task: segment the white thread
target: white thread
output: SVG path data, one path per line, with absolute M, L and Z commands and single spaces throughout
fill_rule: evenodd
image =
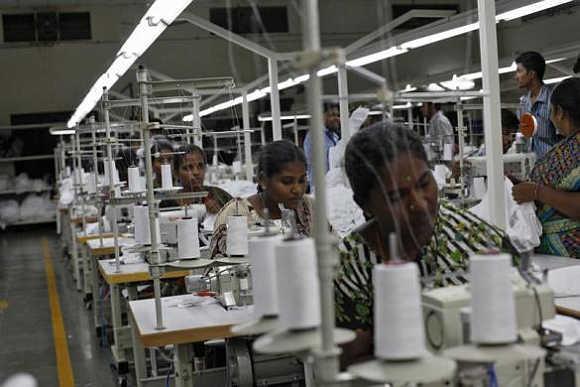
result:
M 200 257 L 200 250 L 198 232 L 198 222 L 196 218 L 185 218 L 177 220 L 177 231 L 178 253 L 179 259 L 198 258 Z
M 278 307 L 277 284 L 275 253 L 276 245 L 280 244 L 282 240 L 282 236 L 269 236 L 267 237 L 257 237 L 249 239 L 249 256 L 251 267 L 254 308 L 257 317 L 268 316 L 277 316 L 279 312 Z
M 376 265 L 373 270 L 374 296 L 375 356 L 382 359 L 394 360 L 418 359 L 426 354 L 421 301 L 421 290 L 419 280 L 419 271 L 416 263 L 402 263 L 404 264 Z
M 227 221 L 226 251 L 229 256 L 239 256 L 248 254 L 248 231 L 247 216 L 228 216 Z
M 510 277 L 512 272 L 511 261 L 511 256 L 507 254 L 500 254 L 496 255 L 474 255 L 470 257 L 470 268 L 471 280 L 470 284 L 471 296 L 471 342 L 482 344 L 501 344 L 514 342 L 516 338 L 516 321 L 513 288 Z
M 127 171 L 128 177 L 128 187 L 130 192 L 137 192 L 141 191 L 140 181 L 140 177 L 139 168 L 137 167 L 129 167 Z
M 172 189 L 173 187 L 173 182 L 172 178 L 171 165 L 169 164 L 162 164 L 161 167 L 162 188 L 165 189 Z
M 276 257 L 276 269 L 278 296 L 279 316 L 282 327 L 286 329 L 304 329 L 315 328 L 320 325 L 320 295 L 314 241 L 310 237 L 299 240 L 284 241 L 275 247 Z

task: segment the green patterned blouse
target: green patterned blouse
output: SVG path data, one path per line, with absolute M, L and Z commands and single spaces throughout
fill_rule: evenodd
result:
M 502 231 L 484 221 L 468 211 L 459 209 L 445 202 L 439 205 L 438 214 L 433 235 L 428 245 L 424 247 L 417 261 L 423 287 L 438 287 L 464 284 L 468 279 L 468 264 L 469 256 L 483 250 L 498 249 L 513 254 L 517 253 Z M 374 265 L 383 261 L 364 242 L 360 234 L 351 234 L 343 239 L 340 246 L 340 264 L 335 281 L 335 298 L 337 325 L 351 329 L 371 329 L 373 321 L 373 299 L 372 270 Z

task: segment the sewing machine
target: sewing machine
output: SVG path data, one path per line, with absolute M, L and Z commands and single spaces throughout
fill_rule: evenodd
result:
M 525 181 L 528 177 L 535 163 L 536 159 L 535 153 L 531 152 L 532 153 L 508 153 L 503 155 L 504 174 L 512 176 Z M 466 160 L 470 165 L 470 173 L 472 177 L 487 176 L 486 156 L 474 156 L 466 158 Z
M 469 306 L 471 297 L 468 284 L 434 289 L 423 292 L 422 298 L 426 335 L 428 348 L 434 352 L 460 345 L 469 342 Z M 540 338 L 534 328 L 538 325 L 540 312 L 533 289 L 519 276 L 513 279 L 518 331 L 520 340 L 528 344 L 540 344 Z M 543 320 L 552 319 L 555 315 L 555 310 L 552 290 L 546 284 L 534 285 L 537 293 Z
M 547 285 L 541 284 L 529 285 L 523 278 L 514 275 L 513 280 L 518 333 L 518 345 L 480 346 L 470 345 L 470 294 L 468 285 L 454 286 L 426 291 L 422 295 L 423 309 L 427 346 L 430 351 L 435 352 L 442 351 L 458 361 L 459 369 L 458 375 L 461 385 L 486 386 L 509 382 L 509 385 L 520 386 L 527 385 L 530 374 L 534 382 L 528 385 L 544 386 L 543 376 L 545 371 L 545 354 L 540 345 L 545 344 L 536 330 L 540 322 L 540 315 L 542 320 L 552 319 L 555 315 L 553 292 Z
M 220 266 L 214 267 L 206 275 L 192 275 L 185 277 L 186 291 L 189 293 L 210 293 L 215 294 L 215 296 L 226 309 L 238 306 L 251 305 L 253 301 L 251 290 L 251 274 L 249 265 L 246 263 L 241 263 L 236 265 Z

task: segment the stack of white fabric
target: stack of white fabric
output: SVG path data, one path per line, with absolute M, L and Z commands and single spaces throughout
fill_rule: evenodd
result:
M 244 198 L 252 195 L 257 192 L 257 187 L 256 183 L 246 180 L 221 180 L 217 182 L 216 186 L 224 190 L 234 197 L 239 197 Z
M 355 227 L 365 222 L 364 216 L 362 211 L 354 201 L 353 196 L 353 192 L 348 182 L 344 169 L 344 156 L 347 142 L 341 139 L 335 147 L 331 148 L 329 154 L 329 162 L 330 168 L 326 176 L 328 204 L 327 208 L 329 221 L 335 232 L 341 237 L 348 235 Z M 370 111 L 366 108 L 358 107 L 352 114 L 350 118 L 350 130 L 353 135 L 357 132 L 362 124 L 366 119 Z

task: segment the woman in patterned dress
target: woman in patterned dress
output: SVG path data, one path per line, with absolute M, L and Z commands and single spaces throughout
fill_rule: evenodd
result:
M 580 258 L 580 78 L 570 78 L 561 82 L 554 90 L 551 97 L 551 119 L 561 135 L 566 137 L 557 144 L 540 160 L 535 165 L 530 175 L 530 181 L 515 185 L 512 192 L 514 199 L 519 203 L 535 201 L 537 208 L 537 215 L 542 224 L 543 232 L 540 245 L 537 251 L 542 253 L 576 258 Z
M 218 214 L 214 226 L 214 231 L 210 247 L 211 257 L 226 256 L 227 223 L 227 217 L 231 215 L 244 215 L 248 217 L 249 224 L 262 224 L 265 218 L 276 219 L 281 219 L 282 213 L 282 208 L 292 210 L 295 216 L 298 234 L 310 236 L 312 227 L 312 198 L 305 196 L 307 183 L 306 172 L 306 159 L 302 150 L 289 141 L 279 140 L 268 144 L 262 148 L 259 156 L 257 176 L 258 182 L 258 193 L 246 198 L 236 198 L 226 204 Z
M 340 263 L 335 281 L 335 306 L 338 326 L 353 329 L 357 332 L 357 339 L 344 347 L 342 363 L 346 365 L 372 354 L 373 308 L 372 270 L 374 265 L 390 262 L 389 235 L 393 232 L 397 234 L 399 258 L 405 261 L 413 261 L 418 264 L 422 284 L 426 287 L 455 285 L 467 282 L 466 272 L 469 256 L 483 250 L 492 249 L 514 252 L 513 248 L 502 232 L 467 211 L 461 210 L 439 200 L 436 182 L 431 172 L 422 142 L 416 134 L 401 126 L 386 122 L 377 124 L 354 135 L 347 146 L 345 154 L 345 167 L 353 192 L 354 199 L 364 212 L 368 221 L 343 240 L 340 247 Z

